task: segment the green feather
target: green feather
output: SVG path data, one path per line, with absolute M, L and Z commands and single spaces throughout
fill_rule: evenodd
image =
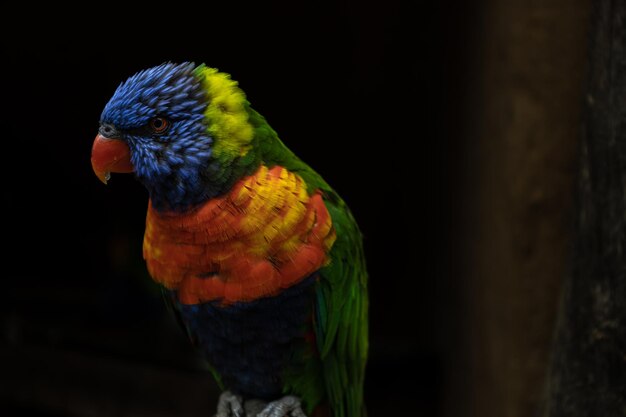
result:
M 325 382 L 334 417 L 360 417 L 366 414 L 363 404 L 363 387 L 368 347 L 367 309 L 368 305 L 367 286 L 367 276 L 361 236 L 359 228 L 344 202 L 340 200 L 336 203 L 327 202 L 327 206 L 332 218 L 337 235 L 337 239 L 330 253 L 331 263 L 321 271 L 321 278 L 317 293 L 318 320 L 316 330 L 317 339 L 324 371 Z

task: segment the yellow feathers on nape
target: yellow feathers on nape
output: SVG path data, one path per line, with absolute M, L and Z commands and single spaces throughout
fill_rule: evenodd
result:
M 214 155 L 219 159 L 228 159 L 246 155 L 250 148 L 254 132 L 252 125 L 248 122 L 248 114 L 245 108 L 247 102 L 244 92 L 238 87 L 238 83 L 230 78 L 229 74 L 221 72 L 214 68 L 201 65 L 195 70 L 196 74 L 201 80 L 210 102 L 205 111 L 205 116 L 209 124 L 209 132 L 215 141 L 213 149 Z

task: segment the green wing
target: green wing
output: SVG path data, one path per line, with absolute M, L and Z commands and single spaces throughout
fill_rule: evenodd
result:
M 337 238 L 331 250 L 331 263 L 321 270 L 316 296 L 315 333 L 321 359 L 326 394 L 334 417 L 365 417 L 365 408 L 363 402 L 363 386 L 368 347 L 368 316 L 367 274 L 361 235 L 353 216 L 344 202 L 331 192 L 326 203 L 336 231 Z

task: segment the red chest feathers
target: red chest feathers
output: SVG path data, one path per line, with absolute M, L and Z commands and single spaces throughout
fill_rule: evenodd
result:
M 240 301 L 248 301 L 275 294 L 299 282 L 328 262 L 327 254 L 335 239 L 331 219 L 319 191 L 309 195 L 301 178 L 281 167 L 266 168 L 262 166 L 256 173 L 239 181 L 227 195 L 211 200 L 192 211 L 183 213 L 159 213 L 149 205 L 144 240 L 144 257 L 152 278 L 169 289 L 178 289 L 181 303 L 190 304 L 219 300 L 225 305 Z

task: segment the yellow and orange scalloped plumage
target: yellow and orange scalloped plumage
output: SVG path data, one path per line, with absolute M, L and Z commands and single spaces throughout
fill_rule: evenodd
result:
M 217 300 L 225 305 L 274 295 L 306 278 L 328 262 L 327 254 L 335 239 L 332 221 L 319 192 L 308 195 L 303 180 L 297 175 L 279 166 L 269 169 L 262 165 L 256 173 L 239 181 L 228 194 L 211 200 L 195 210 L 183 213 L 160 213 L 149 206 L 144 239 L 144 256 L 153 279 L 170 289 L 177 289 L 180 301 L 185 305 Z

